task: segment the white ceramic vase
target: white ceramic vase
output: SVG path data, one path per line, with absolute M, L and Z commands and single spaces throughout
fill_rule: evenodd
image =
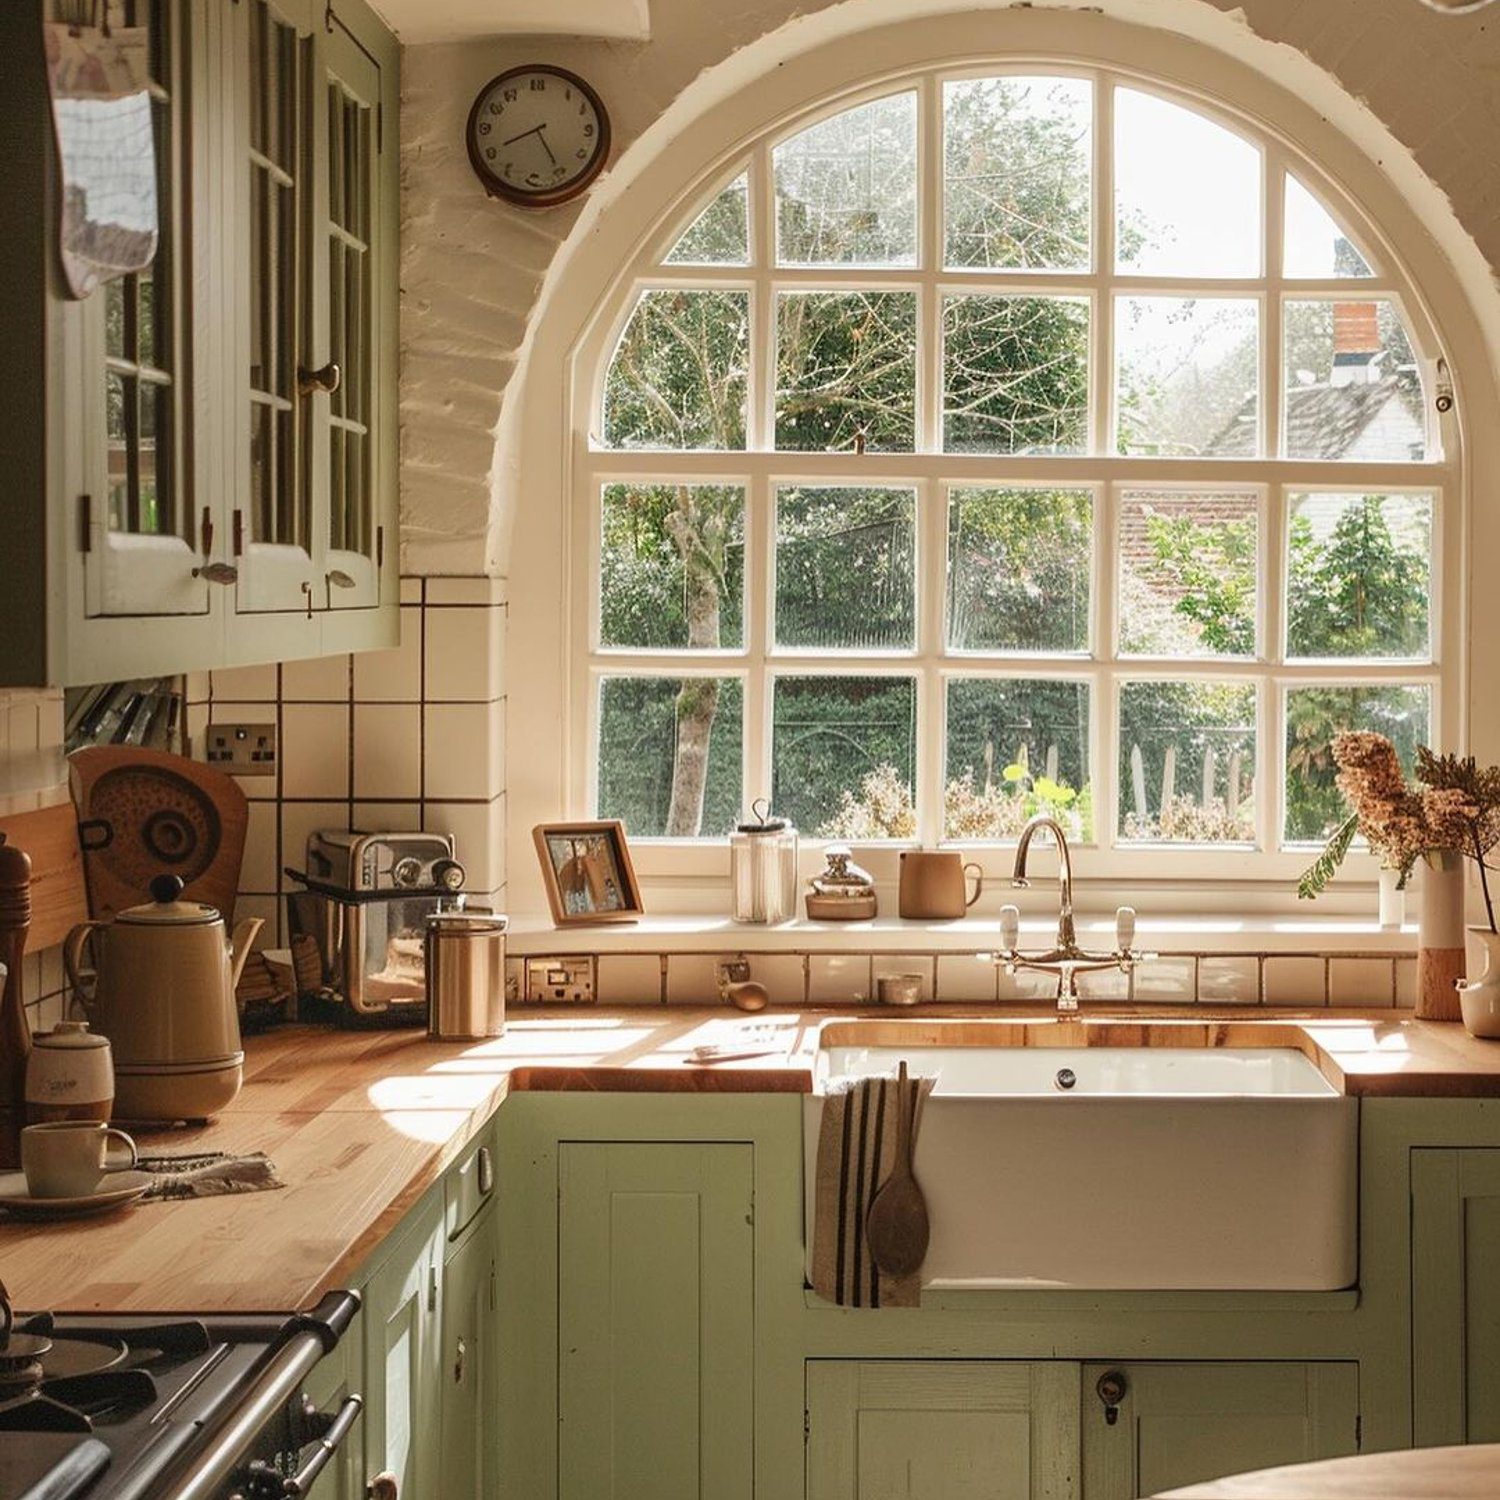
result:
M 1500 933 L 1493 932 L 1488 927 L 1470 926 L 1468 930 L 1480 943 L 1484 951 L 1485 965 L 1477 980 L 1466 981 L 1460 985 L 1458 991 L 1464 1026 L 1475 1037 L 1500 1040 Z
M 1464 973 L 1464 871 L 1462 857 L 1453 849 L 1429 852 L 1420 865 L 1420 902 L 1417 1000 L 1415 1013 L 1418 1018 L 1439 1021 L 1459 1021 L 1460 1011 L 1455 985 Z
M 1398 870 L 1382 867 L 1378 875 L 1378 922 L 1381 929 L 1398 929 L 1403 926 L 1405 919 L 1405 891 L 1397 885 L 1401 874 Z

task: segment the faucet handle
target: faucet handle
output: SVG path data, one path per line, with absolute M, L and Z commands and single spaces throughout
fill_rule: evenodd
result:
M 1118 907 L 1116 913 L 1116 943 L 1118 952 L 1127 953 L 1132 949 L 1136 934 L 1136 910 L 1132 907 L 1127 905 Z
M 1006 904 L 1001 907 L 999 916 L 1000 924 L 1000 936 L 1001 948 L 1012 953 L 1018 946 L 1020 926 L 1020 910 L 1015 904 Z

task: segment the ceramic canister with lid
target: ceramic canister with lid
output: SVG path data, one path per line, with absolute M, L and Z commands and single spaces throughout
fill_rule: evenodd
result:
M 58 1022 L 51 1031 L 34 1035 L 27 1063 L 25 1084 L 26 1116 L 28 1124 L 58 1121 L 108 1121 L 111 1117 L 115 1088 L 111 1048 L 107 1038 L 90 1031 L 87 1022 L 66 1020 Z
M 795 915 L 797 891 L 797 830 L 783 819 L 770 816 L 769 803 L 759 798 L 752 806 L 752 820 L 740 824 L 729 838 L 733 919 L 740 923 L 780 923 Z

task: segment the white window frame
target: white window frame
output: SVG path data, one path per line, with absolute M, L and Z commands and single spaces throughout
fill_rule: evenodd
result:
M 1458 595 L 1461 526 L 1450 523 L 1465 489 L 1458 433 L 1425 403 L 1428 460 L 1374 464 L 1283 459 L 1282 305 L 1296 298 L 1392 299 L 1403 319 L 1429 393 L 1441 346 L 1420 293 L 1400 271 L 1401 259 L 1352 198 L 1306 158 L 1225 104 L 1122 67 L 1030 56 L 925 67 L 819 102 L 742 148 L 683 201 L 692 203 L 627 264 L 574 358 L 571 532 L 569 591 L 570 724 L 567 779 L 570 804 L 591 813 L 597 791 L 598 682 L 609 675 L 733 675 L 744 679 L 744 803 L 770 788 L 770 682 L 776 674 L 917 675 L 917 843 L 942 843 L 943 695 L 952 676 L 1085 678 L 1091 681 L 1090 764 L 1096 815 L 1088 872 L 1099 879 L 1288 881 L 1308 864 L 1308 846 L 1283 846 L 1285 698 L 1291 687 L 1355 681 L 1426 685 L 1431 693 L 1431 736 L 1443 746 L 1458 742 L 1460 619 L 1446 617 L 1441 601 Z M 1085 272 L 946 270 L 942 265 L 942 83 L 956 78 L 1005 76 L 1082 76 L 1095 82 L 1091 271 Z M 1283 651 L 1287 495 L 1315 490 L 1426 493 L 1433 495 L 1431 658 L 1418 663 L 1291 662 Z M 1081 656 L 947 652 L 942 647 L 947 488 L 956 485 L 1088 487 L 1095 495 L 1090 654 Z M 1251 143 L 1261 157 L 1262 261 L 1260 277 L 1228 280 L 1113 274 L 1114 192 L 1112 152 L 1114 87 L 1145 90 L 1203 114 Z M 626 651 L 598 645 L 599 495 L 606 484 L 643 479 L 745 485 L 745 646 L 718 652 Z M 859 656 L 771 649 L 774 502 L 778 483 L 906 485 L 917 489 L 917 650 Z M 941 452 L 941 298 L 954 290 L 1079 295 L 1089 298 L 1090 454 L 1062 459 Z M 1253 297 L 1260 302 L 1262 458 L 1154 459 L 1114 455 L 1113 293 Z M 1259 497 L 1256 658 L 1206 658 L 1185 664 L 1117 653 L 1115 520 L 1120 491 L 1196 487 L 1253 490 Z M 918 300 L 917 451 L 907 454 L 799 453 L 773 450 L 776 292 L 796 290 L 915 290 Z M 1121 844 L 1115 722 L 1119 683 L 1154 677 L 1208 681 L 1249 678 L 1257 682 L 1257 847 Z M 910 88 L 918 92 L 917 268 L 777 267 L 775 258 L 773 149 L 779 142 L 832 115 Z M 746 449 L 730 453 L 605 448 L 599 440 L 606 369 L 641 290 L 662 286 L 748 289 L 750 305 Z M 1285 175 L 1293 173 L 1330 212 L 1376 274 L 1358 278 L 1286 278 L 1280 273 Z M 700 210 L 741 174 L 747 179 L 751 265 L 672 266 L 665 257 Z M 648 843 L 652 872 L 698 878 L 722 873 L 722 839 L 635 841 Z M 1374 860 L 1356 854 L 1356 868 L 1373 880 Z M 900 842 L 871 847 L 876 861 Z

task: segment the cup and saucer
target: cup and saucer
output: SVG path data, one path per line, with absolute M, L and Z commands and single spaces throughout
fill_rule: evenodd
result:
M 135 1141 L 126 1133 L 97 1121 L 56 1121 L 28 1126 L 21 1131 L 22 1171 L 0 1174 L 0 1207 L 15 1218 L 42 1219 L 80 1217 L 112 1210 L 141 1198 L 154 1179 L 147 1173 L 135 1170 L 138 1158 Z M 119 1150 L 111 1151 L 111 1142 L 118 1143 Z

